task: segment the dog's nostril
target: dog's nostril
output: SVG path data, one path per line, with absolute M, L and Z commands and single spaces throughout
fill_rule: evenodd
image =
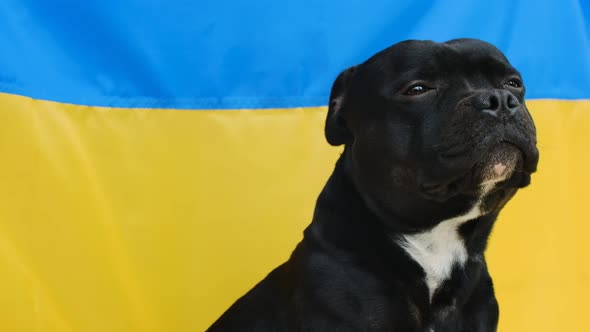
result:
M 477 109 L 482 111 L 491 115 L 495 115 L 496 111 L 497 113 L 501 106 L 501 98 L 494 92 L 485 92 L 476 97 L 474 101 L 474 105 Z
M 505 90 L 504 95 L 504 107 L 502 108 L 506 109 L 508 115 L 514 115 L 520 108 L 520 104 L 517 98 L 511 93 Z
M 499 97 L 494 94 L 493 94 L 489 96 L 489 107 L 487 107 L 487 109 L 492 110 L 498 110 L 500 105 Z
M 477 110 L 478 110 L 493 117 L 499 117 L 503 115 L 514 115 L 521 105 L 518 100 L 511 92 L 500 90 L 493 90 L 491 91 L 487 91 L 482 93 L 473 100 L 473 104 Z
M 508 98 L 507 105 L 512 108 L 513 107 L 515 107 L 519 106 L 519 103 L 517 99 L 513 96 L 509 96 Z
M 498 117 L 498 113 L 501 108 L 502 100 L 500 96 L 494 91 L 494 92 L 485 93 L 479 96 L 478 101 L 475 105 L 479 110 L 493 117 Z

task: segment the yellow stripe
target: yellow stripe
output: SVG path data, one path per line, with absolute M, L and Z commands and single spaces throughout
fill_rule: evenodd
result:
M 310 221 L 315 201 L 341 149 L 329 147 L 323 137 L 324 107 L 280 110 L 190 111 L 120 109 L 67 105 L 0 93 L 0 331 L 202 331 L 237 298 L 288 257 Z M 564 101 L 542 100 L 528 102 L 538 127 L 541 163 L 531 187 L 522 191 L 500 216 L 487 253 L 501 307 L 500 331 L 589 331 L 590 287 L 590 218 L 588 198 L 590 160 L 587 144 L 590 140 L 590 101 Z

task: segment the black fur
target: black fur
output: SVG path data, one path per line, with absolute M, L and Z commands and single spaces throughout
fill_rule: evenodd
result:
M 345 70 L 336 80 L 332 90 L 326 124 L 326 138 L 333 145 L 345 144 L 344 151 L 318 199 L 313 220 L 288 261 L 277 268 L 232 306 L 210 327 L 209 331 L 431 331 L 440 332 L 495 331 L 498 319 L 498 307 L 483 253 L 494 222 L 500 210 L 519 188 L 527 185 L 538 161 L 535 128 L 524 102 L 524 91 L 519 73 L 512 67 L 501 52 L 488 43 L 471 39 L 460 39 L 441 44 L 427 41 L 406 41 L 381 51 L 362 64 Z M 486 214 L 463 224 L 458 231 L 466 246 L 469 258 L 463 266 L 455 266 L 449 279 L 436 289 L 431 302 L 424 279 L 425 271 L 395 242 L 401 235 L 425 231 L 442 221 L 466 213 L 478 198 L 478 189 L 490 161 L 487 157 L 492 149 L 517 149 L 518 163 L 511 177 L 497 185 L 484 201 Z M 417 84 L 424 87 L 412 89 Z

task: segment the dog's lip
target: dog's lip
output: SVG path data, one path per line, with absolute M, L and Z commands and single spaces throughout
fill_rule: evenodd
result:
M 424 196 L 428 199 L 436 201 L 443 201 L 447 199 L 451 196 L 456 192 L 457 184 L 462 180 L 461 178 L 453 181 L 445 182 L 433 183 L 424 183 L 420 185 L 421 193 Z
M 470 148 L 461 147 L 459 148 L 451 148 L 447 150 L 443 151 L 438 154 L 440 158 L 447 159 L 453 159 L 458 158 L 465 157 L 465 155 L 469 153 Z
M 425 198 L 436 201 L 442 202 L 453 196 L 463 190 L 464 185 L 471 178 L 473 166 L 468 169 L 468 171 L 458 174 L 453 177 L 442 180 L 429 180 L 419 183 L 420 192 Z
M 489 142 L 492 144 L 485 144 L 486 148 L 474 148 L 462 146 L 458 148 L 452 148 L 442 151 L 438 155 L 440 160 L 446 164 L 466 164 L 464 168 L 472 168 L 488 153 L 497 146 L 503 144 L 511 145 L 521 152 L 523 160 L 522 166 L 524 171 L 532 174 L 536 171 L 538 160 L 538 152 L 536 147 L 527 147 L 526 144 L 520 144 L 511 140 L 503 139 L 495 142 Z M 476 150 L 474 155 L 473 150 Z
M 442 202 L 461 192 L 476 192 L 476 189 L 469 191 L 469 184 L 477 174 L 477 166 L 488 153 L 500 145 L 505 144 L 509 145 L 517 149 L 520 153 L 521 160 L 518 164 L 519 171 L 530 175 L 535 172 L 538 159 L 538 153 L 535 148 L 529 149 L 522 145 L 513 142 L 509 140 L 501 140 L 488 145 L 487 148 L 478 148 L 475 154 L 473 153 L 474 149 L 462 147 L 455 149 L 450 149 L 438 154 L 439 160 L 443 161 L 447 164 L 458 165 L 464 171 L 444 180 L 438 181 L 425 181 L 420 184 L 420 191 L 422 195 L 428 199 Z

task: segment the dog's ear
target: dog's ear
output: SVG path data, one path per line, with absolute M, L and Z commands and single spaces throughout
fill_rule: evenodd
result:
M 328 112 L 325 127 L 325 135 L 328 143 L 334 146 L 345 144 L 351 141 L 353 136 L 343 116 L 343 110 L 347 93 L 352 77 L 356 71 L 356 65 L 341 72 L 335 81 L 332 87 L 329 101 Z

